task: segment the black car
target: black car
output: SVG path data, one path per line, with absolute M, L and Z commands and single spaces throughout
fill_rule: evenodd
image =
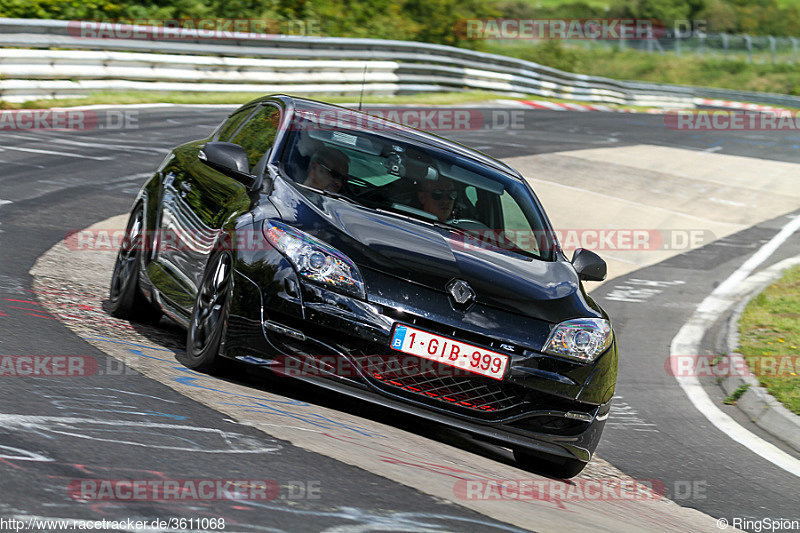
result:
M 580 280 L 603 280 L 606 264 L 590 250 L 576 250 L 571 262 L 564 255 L 540 203 L 523 176 L 501 162 L 442 138 L 353 110 L 289 96 L 269 96 L 248 103 L 231 114 L 209 137 L 174 148 L 143 187 L 134 203 L 112 278 L 109 304 L 114 315 L 134 319 L 166 315 L 187 328 L 186 352 L 178 357 L 187 367 L 206 372 L 231 359 L 255 364 L 347 394 L 451 426 L 513 450 L 518 463 L 565 478 L 578 474 L 591 458 L 607 419 L 617 377 L 617 346 L 608 316 L 586 293 Z

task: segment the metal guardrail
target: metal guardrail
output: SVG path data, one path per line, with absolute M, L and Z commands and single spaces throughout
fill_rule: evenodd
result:
M 699 87 L 694 89 L 695 95 L 701 99 L 717 99 L 741 102 L 765 104 L 781 107 L 785 107 L 800 108 L 800 97 L 796 96 L 773 93 L 766 93 L 743 91 L 737 91 L 726 89 Z
M 156 37 L 144 39 L 101 39 L 76 36 L 76 24 L 67 21 L 0 18 L 0 100 L 14 101 L 84 95 L 98 90 L 209 91 L 239 92 L 358 93 L 364 84 L 365 92 L 375 94 L 472 90 L 478 89 L 511 94 L 518 93 L 591 102 L 668 107 L 690 107 L 697 97 L 720 98 L 772 103 L 780 94 L 765 100 L 760 93 L 738 93 L 738 98 L 729 98 L 731 93 L 714 91 L 714 96 L 703 96 L 705 89 L 667 85 L 627 82 L 564 72 L 528 61 L 441 45 L 404 41 L 322 37 L 277 36 L 267 38 L 260 34 L 225 34 L 218 32 L 188 39 L 172 40 Z M 135 27 L 146 34 L 155 28 Z M 799 97 L 794 105 L 800 107 Z

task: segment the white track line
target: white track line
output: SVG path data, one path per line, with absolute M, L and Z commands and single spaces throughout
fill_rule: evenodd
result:
M 683 325 L 672 341 L 670 349 L 670 357 L 699 354 L 700 344 L 707 329 L 728 309 L 735 304 L 742 291 L 740 287 L 755 269 L 777 250 L 788 238 L 800 229 L 800 216 L 796 216 L 784 226 L 779 233 L 763 246 L 710 294 L 697 308 L 689 321 Z M 747 430 L 722 411 L 708 396 L 696 376 L 689 377 L 676 377 L 678 383 L 695 407 L 716 427 L 737 442 L 786 471 L 800 477 L 800 460 L 790 455 Z
M 91 156 L 68 152 L 63 152 L 47 150 L 17 147 L 5 146 L 0 149 L 0 151 L 10 150 L 50 155 L 55 155 L 67 157 L 104 161 L 114 159 L 111 157 L 103 157 Z

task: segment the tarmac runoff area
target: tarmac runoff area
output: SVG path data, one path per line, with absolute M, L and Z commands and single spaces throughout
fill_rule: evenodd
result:
M 375 420 L 305 402 L 286 402 L 286 398 L 255 388 L 181 369 L 174 358 L 183 338 L 173 330 L 141 327 L 111 318 L 102 310 L 115 252 L 90 252 L 70 250 L 61 242 L 40 257 L 33 269 L 34 287 L 47 310 L 83 339 L 134 369 L 238 421 L 303 448 L 333 458 L 517 526 L 543 531 L 639 531 L 643 529 L 718 531 L 716 520 L 698 511 L 682 507 L 665 498 L 562 498 L 560 490 L 568 494 L 569 486 L 525 472 L 486 453 L 470 453 L 477 445 L 466 440 L 449 445 Z M 592 231 L 635 230 L 675 234 L 700 231 L 706 237 L 666 246 L 627 250 L 621 242 L 597 250 L 609 263 L 609 280 L 684 252 L 797 208 L 800 195 L 788 180 L 800 170 L 800 165 L 672 148 L 643 145 L 585 150 L 511 158 L 506 161 L 529 177 L 557 230 L 577 230 L 578 242 Z M 455 487 L 464 480 L 522 480 L 535 480 L 548 484 L 547 498 L 514 500 L 458 497 Z M 576 482 L 632 483 L 628 476 L 596 457 Z M 93 228 L 124 228 L 126 214 L 96 223 Z M 757 182 L 751 176 L 770 177 Z
M 606 281 L 699 247 L 800 207 L 800 189 L 797 185 L 798 164 L 668 147 L 644 145 L 580 150 L 509 158 L 504 160 L 526 176 L 543 204 L 554 228 L 563 233 L 562 245 L 567 252 L 584 244 L 601 243 L 595 250 L 608 264 L 608 276 Z M 609 238 L 612 229 L 618 232 Z

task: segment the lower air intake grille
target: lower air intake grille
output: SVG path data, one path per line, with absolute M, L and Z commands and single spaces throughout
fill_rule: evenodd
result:
M 374 356 L 354 356 L 356 363 L 374 383 L 384 388 L 433 400 L 477 412 L 492 413 L 511 410 L 528 404 L 517 391 L 517 387 L 456 368 L 423 359 L 405 355 L 398 356 L 394 355 Z

